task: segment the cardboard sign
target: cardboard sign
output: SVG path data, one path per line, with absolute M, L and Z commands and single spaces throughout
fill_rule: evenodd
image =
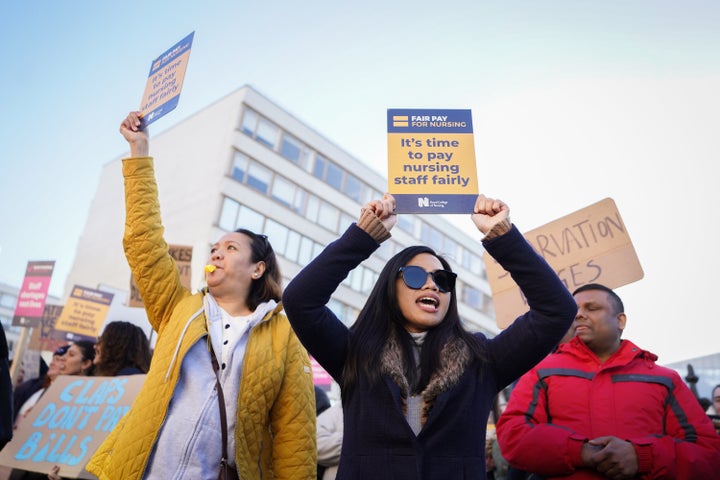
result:
M 181 285 L 189 290 L 191 285 L 191 276 L 192 246 L 173 245 L 169 245 L 169 252 L 176 264 L 179 271 Z M 136 307 L 145 308 L 136 283 L 134 278 L 131 274 L 130 285 L 130 293 L 128 301 L 128 307 Z
M 56 379 L 26 416 L 20 420 L 11 440 L 0 453 L 0 465 L 48 474 L 54 465 L 60 466 L 60 476 L 73 478 L 96 478 L 85 472 L 83 476 L 84 468 L 96 450 L 129 409 L 145 380 L 146 375 L 107 377 L 60 376 Z
M 143 127 L 147 126 L 171 111 L 177 106 L 182 87 L 191 49 L 194 31 L 158 57 L 152 62 L 140 109 L 142 116 Z
M 69 344 L 63 333 L 56 334 L 54 327 L 63 310 L 63 305 L 46 304 L 43 316 L 39 326 L 33 329 L 28 348 L 40 351 L 56 351 L 59 347 Z M 95 341 L 95 337 L 87 339 Z
M 607 198 L 601 201 L 526 233 L 525 238 L 556 272 L 568 289 L 573 291 L 583 285 L 591 283 L 600 283 L 612 289 L 642 279 L 644 274 L 625 226 L 613 199 Z M 483 257 L 493 297 L 497 325 L 501 328 L 507 327 L 520 315 L 528 311 L 529 307 L 519 288 L 505 270 L 486 252 Z
M 447 214 L 472 212 L 478 192 L 471 110 L 447 110 L 387 109 L 388 148 L 388 191 L 395 196 L 398 213 L 440 213 Z
M 75 285 L 55 325 L 55 338 L 61 337 L 67 340 L 76 340 L 84 338 L 93 338 L 97 337 L 107 314 L 114 294 Z
M 27 265 L 25 277 L 18 298 L 12 322 L 12 326 L 34 327 L 39 324 L 43 314 L 44 309 L 55 261 L 30 261 Z

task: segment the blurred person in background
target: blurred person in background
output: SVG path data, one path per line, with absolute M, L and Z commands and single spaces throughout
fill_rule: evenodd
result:
M 343 412 L 341 403 L 336 403 L 319 414 L 317 421 L 317 435 L 318 457 L 318 480 L 334 480 L 336 477 L 341 454 L 343 438 Z
M 720 435 L 720 383 L 712 389 L 711 402 L 710 406 L 707 408 L 706 412 L 710 418 L 717 433 Z
M 15 389 L 14 398 L 14 421 L 16 426 L 19 421 L 26 416 L 58 375 L 89 375 L 92 370 L 95 355 L 94 342 L 84 340 L 60 347 L 55 352 L 46 373 L 42 376 L 25 381 Z
M 101 376 L 110 376 L 144 374 L 148 371 L 151 358 L 149 339 L 141 328 L 129 322 L 123 321 L 113 321 L 106 325 L 95 346 L 94 375 Z
M 31 378 L 20 383 L 15 389 L 13 397 L 14 409 L 14 421 L 16 422 L 24 405 L 27 403 L 26 409 L 31 408 L 43 392 L 60 372 L 60 360 L 66 353 L 70 345 L 68 344 L 57 349 L 53 352 L 52 359 L 49 364 L 42 368 L 44 363 L 41 358 L 41 374 L 37 377 Z M 37 395 L 32 402 L 27 402 L 33 395 Z

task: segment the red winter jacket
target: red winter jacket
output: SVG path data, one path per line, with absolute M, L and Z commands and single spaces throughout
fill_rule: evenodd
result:
M 515 467 L 550 478 L 577 479 L 592 479 L 607 478 L 596 471 L 582 467 L 581 450 L 584 441 L 603 436 L 614 436 L 631 442 L 637 454 L 640 479 L 711 479 L 720 476 L 720 439 L 696 398 L 675 371 L 655 364 L 657 356 L 641 349 L 629 341 L 623 339 L 620 349 L 603 364 L 580 339 L 576 337 L 548 356 L 520 379 L 497 426 L 497 436 L 503 456 Z

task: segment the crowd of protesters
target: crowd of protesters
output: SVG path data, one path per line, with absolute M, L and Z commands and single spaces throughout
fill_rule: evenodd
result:
M 467 331 L 460 320 L 455 274 L 446 258 L 427 246 L 407 247 L 387 261 L 354 324 L 348 328 L 327 305 L 333 293 L 354 269 L 390 238 L 397 219 L 395 198 L 389 194 L 365 204 L 355 222 L 291 280 L 283 293 L 277 257 L 267 236 L 244 229 L 225 234 L 213 244 L 206 266 L 206 287 L 195 293 L 182 286 L 163 234 L 153 160 L 149 153 L 149 136 L 139 112 L 130 112 L 119 127 L 130 148 L 130 156 L 122 161 L 126 203 L 125 252 L 157 339 L 153 353 L 143 329 L 122 320 L 108 323 L 97 342 L 76 341 L 55 351 L 45 374 L 18 384 L 11 402 L 7 362 L 1 363 L 0 448 L 58 375 L 147 375 L 131 408 L 91 458 L 86 470 L 102 479 L 312 479 L 327 473 L 326 479 L 460 479 L 464 478 L 677 479 L 716 478 L 720 469 L 720 439 L 710 418 L 720 413 L 720 385 L 712 391 L 713 410 L 706 413 L 676 372 L 656 365 L 657 356 L 621 337 L 627 321 L 622 302 L 614 291 L 601 284 L 585 285 L 571 294 L 546 261 L 530 245 L 510 219 L 510 207 L 501 200 L 478 195 L 470 219 L 479 233 L 478 249 L 484 249 L 514 278 L 530 308 L 494 338 Z M 309 352 L 340 386 L 341 403 L 330 407 L 326 394 L 313 388 Z M 488 420 L 500 393 L 511 387 L 513 392 L 490 437 L 486 437 Z M 57 466 L 48 475 L 14 470 L 10 479 L 61 478 Z

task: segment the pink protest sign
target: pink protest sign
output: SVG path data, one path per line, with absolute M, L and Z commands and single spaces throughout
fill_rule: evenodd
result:
M 55 261 L 30 261 L 27 265 L 25 277 L 21 288 L 13 317 L 13 326 L 34 327 L 39 325 L 43 315 L 48 292 Z
M 332 384 L 332 378 L 326 370 L 312 357 L 310 357 L 311 364 L 314 384 L 320 386 L 326 386 Z

